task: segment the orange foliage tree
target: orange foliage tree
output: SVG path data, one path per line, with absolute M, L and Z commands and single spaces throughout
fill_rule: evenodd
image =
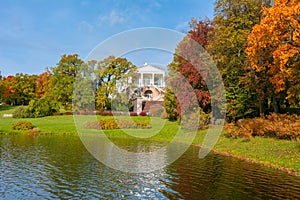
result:
M 36 83 L 36 97 L 39 98 L 44 97 L 46 94 L 49 88 L 49 85 L 51 76 L 51 72 L 47 69 L 46 71 L 39 75 L 38 75 Z
M 278 98 L 278 96 L 284 94 L 285 99 L 292 103 L 300 100 L 300 63 L 299 59 L 300 45 L 300 2 L 297 0 L 274 0 L 274 5 L 269 8 L 263 7 L 263 16 L 259 24 L 254 26 L 251 33 L 248 38 L 248 46 L 246 50 L 248 57 L 250 68 L 255 75 L 255 80 L 259 81 L 266 88 L 259 88 L 263 90 L 272 90 L 273 100 L 274 102 L 274 97 Z

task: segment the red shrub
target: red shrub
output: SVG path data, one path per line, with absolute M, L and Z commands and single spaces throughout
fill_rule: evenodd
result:
M 63 115 L 73 115 L 73 112 L 64 112 Z
M 142 116 L 147 116 L 147 113 L 145 112 L 140 112 L 139 115 Z
M 130 112 L 130 116 L 137 116 L 139 115 L 135 112 Z
M 58 116 L 62 114 L 58 112 L 57 112 L 55 112 L 54 111 L 53 116 Z
M 110 111 L 100 111 L 100 115 L 103 116 L 113 116 L 113 113 Z

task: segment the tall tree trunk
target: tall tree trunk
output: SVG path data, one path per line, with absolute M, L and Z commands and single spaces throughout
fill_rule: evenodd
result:
M 273 110 L 275 113 L 279 113 L 279 108 L 277 100 L 275 96 L 275 94 L 272 95 Z
M 262 99 L 263 100 L 259 100 L 259 111 L 260 115 L 263 115 L 265 111 L 265 103 L 263 102 L 266 102 Z
M 290 104 L 287 100 L 285 103 L 286 108 L 290 108 Z
M 260 115 L 263 115 L 268 114 L 269 109 L 268 104 L 268 98 L 264 97 L 265 98 L 259 99 L 259 109 Z

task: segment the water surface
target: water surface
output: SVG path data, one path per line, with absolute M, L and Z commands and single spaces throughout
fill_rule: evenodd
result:
M 128 199 L 146 199 L 150 198 L 157 199 L 300 199 L 300 177 L 295 177 L 286 173 L 243 161 L 234 158 L 217 155 L 212 153 L 203 159 L 198 158 L 199 148 L 191 147 L 179 160 L 163 169 L 151 173 L 137 174 L 126 173 L 111 169 L 99 162 L 89 154 L 77 136 L 45 136 L 33 137 L 22 135 L 8 136 L 0 135 L 0 156 L 1 160 L 0 167 L 0 199 Z M 115 143 L 126 148 L 131 149 L 135 146 L 149 145 L 153 147 L 161 146 L 156 142 L 146 143 L 136 140 L 123 140 L 115 140 Z

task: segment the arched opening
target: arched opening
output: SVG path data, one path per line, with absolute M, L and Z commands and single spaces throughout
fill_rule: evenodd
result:
M 146 90 L 144 93 L 144 97 L 148 98 L 152 98 L 153 92 L 150 90 Z

